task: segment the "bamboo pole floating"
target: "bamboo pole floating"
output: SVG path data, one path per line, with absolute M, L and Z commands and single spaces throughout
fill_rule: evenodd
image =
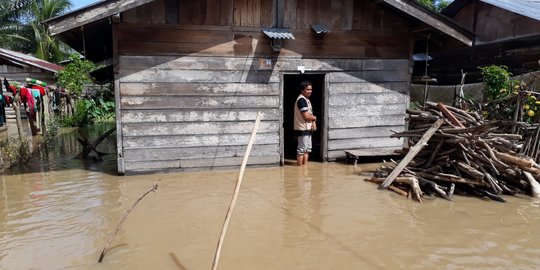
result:
M 245 154 L 242 163 L 238 178 L 235 187 L 231 201 L 228 209 L 226 215 L 217 246 L 212 266 L 212 270 L 218 269 L 217 267 L 226 231 L 234 208 L 237 200 L 243 176 L 248 159 L 257 131 L 258 127 L 260 123 L 260 113 L 258 113 Z
M 105 255 L 106 251 L 110 245 L 117 234 L 121 226 L 127 217 L 133 209 L 145 196 L 151 192 L 155 191 L 158 187 L 157 183 L 154 183 L 154 184 L 151 189 L 146 192 L 140 197 L 136 200 L 134 204 L 128 209 L 122 218 L 119 224 L 118 224 L 114 233 L 109 241 L 102 251 L 98 261 L 98 263 L 101 263 Z

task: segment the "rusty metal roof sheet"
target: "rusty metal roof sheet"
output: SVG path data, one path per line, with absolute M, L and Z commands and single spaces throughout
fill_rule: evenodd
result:
M 271 38 L 280 39 L 295 39 L 294 36 L 288 29 L 284 28 L 263 28 L 262 31 L 264 34 Z
M 511 0 L 513 1 L 505 0 L 481 0 L 481 1 L 515 13 L 540 21 L 540 0 Z
M 8 61 L 14 64 L 22 66 L 31 66 L 39 68 L 55 73 L 65 68 L 64 67 L 48 62 L 26 54 L 5 49 L 0 48 L 0 58 L 3 58 Z
M 326 33 L 330 32 L 330 28 L 328 26 L 321 24 L 312 24 L 311 26 L 312 28 L 317 34 Z

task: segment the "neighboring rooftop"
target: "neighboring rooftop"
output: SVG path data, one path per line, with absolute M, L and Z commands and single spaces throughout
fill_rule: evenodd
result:
M 540 20 L 540 0 L 478 0 L 480 1 L 520 15 L 528 17 L 536 20 Z M 461 8 L 467 4 L 474 1 L 472 0 L 456 0 L 447 7 L 441 13 L 448 16 L 452 16 L 456 14 Z
M 51 72 L 56 73 L 64 68 L 63 67 L 35 57 L 22 53 L 6 49 L 0 48 L 0 59 L 10 63 L 14 65 L 22 67 L 26 67 L 31 66 L 43 69 Z

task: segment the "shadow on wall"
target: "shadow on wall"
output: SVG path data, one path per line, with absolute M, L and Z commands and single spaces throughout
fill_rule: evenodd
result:
M 428 101 L 437 102 L 442 102 L 447 105 L 452 105 L 454 95 L 458 93 L 460 88 L 459 84 L 455 85 L 428 85 Z M 471 98 L 478 102 L 482 100 L 483 83 L 475 83 L 473 84 L 465 84 L 463 88 L 464 95 L 467 99 Z M 540 71 L 534 72 L 512 77 L 513 80 L 523 81 L 527 83 L 534 82 L 534 86 L 530 89 L 537 92 L 540 91 Z M 421 84 L 411 84 L 410 93 L 411 102 L 417 102 L 422 103 L 425 85 Z

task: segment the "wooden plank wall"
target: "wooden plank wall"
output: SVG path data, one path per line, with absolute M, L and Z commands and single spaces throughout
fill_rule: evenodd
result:
M 382 151 L 401 147 L 401 140 L 387 138 L 391 129 L 398 131 L 403 130 L 405 109 L 408 104 L 408 77 L 409 37 L 403 25 L 407 23 L 382 10 L 374 15 L 365 10 L 373 7 L 370 1 L 316 1 L 316 8 L 306 4 L 313 1 L 294 1 L 294 13 L 287 14 L 284 18 L 296 17 L 297 13 L 307 12 L 305 19 L 297 19 L 292 30 L 297 39 L 284 42 L 282 51 L 276 55 L 270 48 L 268 38 L 261 33 L 260 27 L 273 22 L 264 6 L 267 0 L 256 1 L 234 0 L 234 8 L 229 25 L 221 25 L 224 14 L 220 12 L 220 24 L 179 14 L 178 24 L 154 23 L 139 20 L 139 12 L 122 18 L 132 18 L 118 25 L 117 39 L 119 60 L 118 69 L 124 160 L 126 171 L 173 169 L 208 169 L 240 165 L 257 111 L 261 112 L 263 117 L 249 163 L 260 165 L 277 165 L 280 160 L 280 131 L 282 119 L 281 80 L 283 73 L 297 73 L 297 66 L 306 66 L 313 72 L 326 75 L 328 97 L 328 160 L 344 156 L 344 149 L 375 149 Z M 309 26 L 314 16 L 337 28 L 322 39 L 315 36 Z M 272 67 L 260 68 L 260 59 L 272 59 Z M 190 4 L 192 9 L 198 9 L 201 15 L 205 9 L 200 4 Z M 367 23 L 353 16 L 361 13 L 366 15 Z M 332 16 L 323 16 L 322 9 L 332 9 Z M 259 15 L 241 17 L 260 9 Z M 389 24 L 383 17 L 396 20 Z M 180 1 L 178 5 L 185 8 L 187 4 Z M 206 4 L 207 15 L 210 6 Z M 357 5 L 363 2 L 367 7 Z M 156 19 L 150 21 L 169 21 Z
M 511 12 L 486 3 L 479 2 L 478 15 L 476 30 L 477 35 L 476 44 L 482 44 L 511 39 L 536 35 L 540 35 L 540 21 Z M 460 24 L 472 31 L 474 26 L 473 25 L 475 3 L 470 3 L 463 7 L 453 18 L 455 20 Z

